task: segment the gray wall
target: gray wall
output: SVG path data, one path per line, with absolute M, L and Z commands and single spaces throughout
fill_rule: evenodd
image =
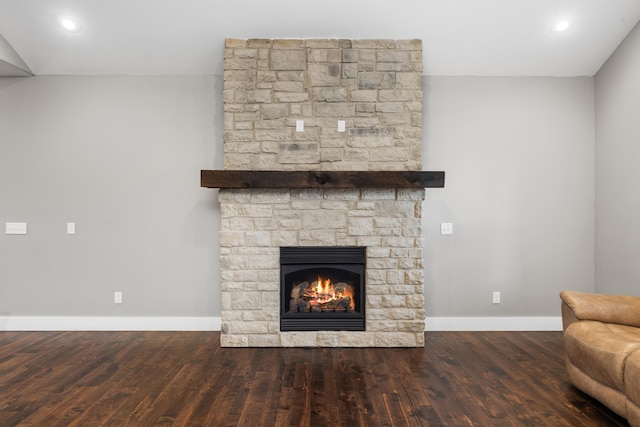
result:
M 640 295 L 640 165 L 640 89 L 640 26 L 636 26 L 596 75 L 595 82 L 596 150 L 596 254 L 595 258 L 596 272 L 596 290 L 601 293 L 612 293 Z
M 594 133 L 592 78 L 488 78 L 432 77 L 425 80 L 425 169 L 447 171 L 445 190 L 428 190 L 424 226 L 426 241 L 426 300 L 427 316 L 559 316 L 559 292 L 564 289 L 594 291 L 593 259 Z M 453 222 L 454 234 L 446 237 L 439 234 L 439 222 Z M 502 304 L 492 304 L 492 291 L 501 291 Z
M 211 77 L 57 77 L 0 78 L 0 284 L 0 316 L 214 316 L 220 313 L 217 236 L 219 215 L 215 191 L 199 188 L 199 169 L 221 167 L 222 146 L 218 137 L 222 132 L 222 112 L 218 102 L 222 96 L 221 78 Z M 4 222 L 28 222 L 28 236 L 4 235 Z M 113 291 L 124 292 L 124 305 L 113 304 Z M 66 236 L 66 222 L 76 222 L 77 235 Z
M 222 77 L 71 77 L 0 78 L 0 222 L 29 222 L 28 236 L 8 236 L 0 231 L 0 316 L 220 316 L 220 296 L 217 236 L 220 218 L 215 190 L 199 188 L 199 169 L 222 168 Z M 567 288 L 593 290 L 593 78 L 501 78 L 425 77 L 425 169 L 447 171 L 446 189 L 427 190 L 425 227 L 427 312 L 429 316 L 559 316 L 558 291 Z M 440 221 L 454 222 L 454 236 L 439 236 Z M 124 305 L 113 305 L 113 291 L 124 291 Z M 66 222 L 77 222 L 77 235 L 65 235 Z M 491 304 L 491 291 L 502 291 L 502 305 Z

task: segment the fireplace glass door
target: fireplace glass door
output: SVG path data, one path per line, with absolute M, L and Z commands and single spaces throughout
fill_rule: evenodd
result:
M 365 277 L 365 247 L 282 247 L 281 252 L 281 290 L 280 331 L 305 331 L 333 330 L 365 331 L 364 281 Z

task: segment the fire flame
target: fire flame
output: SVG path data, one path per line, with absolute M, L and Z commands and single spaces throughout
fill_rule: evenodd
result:
M 355 301 L 353 289 L 349 286 L 337 288 L 332 284 L 331 279 L 323 279 L 319 275 L 315 286 L 311 286 L 305 289 L 304 293 L 306 297 L 310 298 L 310 303 L 312 307 L 314 307 L 334 301 L 340 300 L 347 297 L 350 297 L 350 309 L 355 311 Z

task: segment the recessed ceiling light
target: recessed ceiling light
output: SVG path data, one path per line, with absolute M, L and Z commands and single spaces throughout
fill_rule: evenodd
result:
M 80 31 L 80 28 L 78 24 L 73 20 L 67 17 L 59 17 L 59 22 L 62 27 L 69 32 L 76 32 Z
M 566 30 L 569 26 L 569 22 L 567 20 L 564 20 L 560 21 L 556 24 L 555 29 L 558 32 L 562 32 Z
M 66 29 L 71 31 L 76 29 L 76 24 L 72 21 L 69 19 L 64 19 L 61 21 L 61 25 Z

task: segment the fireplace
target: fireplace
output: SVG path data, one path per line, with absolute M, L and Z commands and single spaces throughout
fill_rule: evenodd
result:
M 225 40 L 223 101 L 224 105 L 224 171 L 202 171 L 201 186 L 219 189 L 220 214 L 221 346 L 228 347 L 424 347 L 424 278 L 422 208 L 426 188 L 444 187 L 444 172 L 422 172 L 422 42 L 418 40 L 276 39 L 229 39 Z
M 281 298 L 280 309 L 280 331 L 365 331 L 365 271 L 366 249 L 362 247 L 281 247 L 280 252 L 280 294 Z

